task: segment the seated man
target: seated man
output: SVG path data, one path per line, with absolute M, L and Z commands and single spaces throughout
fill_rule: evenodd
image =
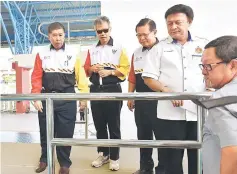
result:
M 204 127 L 203 148 L 202 147 L 203 155 L 203 174 L 237 174 L 237 103 L 235 104 L 228 105 L 221 107 L 217 107 L 209 110 L 209 115 L 206 120 Z M 207 88 L 211 88 L 216 89 L 213 95 L 213 98 L 219 98 L 227 96 L 237 96 L 237 36 L 224 36 L 216 39 L 212 41 L 205 46 L 205 50 L 202 57 L 202 64 L 200 64 L 200 67 L 204 76 Z

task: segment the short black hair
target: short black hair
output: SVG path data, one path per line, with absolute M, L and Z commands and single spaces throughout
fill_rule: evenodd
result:
M 53 22 L 55 23 L 51 23 L 48 27 L 48 33 L 50 33 L 54 30 L 61 29 L 63 29 L 64 33 L 65 31 L 65 27 L 63 26 L 64 25 L 58 22 Z
M 165 18 L 166 20 L 168 16 L 172 14 L 179 13 L 184 13 L 188 18 L 190 23 L 191 22 L 192 22 L 194 17 L 194 13 L 191 7 L 183 4 L 179 4 L 175 5 L 168 9 L 165 14 Z
M 217 57 L 223 61 L 227 63 L 231 61 L 232 60 L 237 58 L 237 36 L 233 36 L 229 35 L 230 36 L 222 36 L 215 39 L 209 42 L 205 47 L 205 49 L 211 48 L 211 47 L 215 48 L 215 52 Z
M 148 18 L 144 18 L 140 20 L 136 26 L 135 31 L 137 31 L 137 28 L 142 26 L 149 25 L 149 30 L 152 31 L 156 30 L 156 23 L 151 19 Z

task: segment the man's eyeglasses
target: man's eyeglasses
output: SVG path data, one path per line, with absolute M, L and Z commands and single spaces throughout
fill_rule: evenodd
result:
M 199 64 L 199 66 L 201 70 L 205 69 L 206 71 L 210 71 L 214 68 L 211 68 L 216 65 L 218 65 L 224 63 L 228 63 L 224 61 L 221 62 L 209 64 Z
M 109 29 L 101 29 L 103 30 L 99 30 L 95 31 L 99 34 L 106 33 L 108 33 Z
M 138 33 L 136 34 L 137 38 L 145 37 L 146 39 L 151 33 L 152 32 L 145 34 L 147 33 L 141 33 L 143 34 Z

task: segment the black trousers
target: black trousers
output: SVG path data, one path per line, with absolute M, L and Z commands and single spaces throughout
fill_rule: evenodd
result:
M 135 121 L 137 128 L 137 136 L 138 140 L 153 140 L 153 134 L 152 123 L 152 119 L 155 119 L 157 115 L 157 101 L 135 101 L 135 113 L 134 111 L 135 117 Z M 152 155 L 153 149 L 151 148 L 140 148 L 140 170 L 153 170 L 154 164 L 154 160 L 153 162 Z
M 54 137 L 59 138 L 72 138 L 74 133 L 75 123 L 77 110 L 77 106 L 76 101 L 54 101 Z M 47 147 L 46 116 L 46 104 L 43 100 L 42 105 L 43 103 L 43 112 L 38 112 L 39 125 L 40 129 L 41 154 L 40 161 L 40 162 L 44 162 L 47 163 Z M 71 146 L 56 146 L 56 150 L 58 162 L 59 162 L 60 166 L 66 167 L 70 167 L 72 163 L 70 159 Z
M 197 140 L 197 122 L 195 121 L 172 120 L 167 120 L 159 119 L 157 117 L 156 121 L 153 122 L 154 126 L 154 131 L 156 139 L 161 140 Z M 162 162 L 163 167 L 164 165 L 165 174 L 183 174 L 183 168 L 182 163 L 183 161 L 184 149 L 173 149 L 161 148 L 163 149 L 159 149 L 159 157 Z M 188 159 L 188 174 L 197 174 L 197 150 L 195 149 L 187 149 Z
M 91 101 L 91 107 L 92 115 L 96 131 L 97 139 L 121 139 L 120 122 L 120 114 L 122 106 L 122 101 Z M 90 92 L 93 93 L 100 93 L 117 92 L 121 94 L 122 90 L 120 85 L 116 85 L 100 86 L 93 86 L 93 84 L 90 88 Z M 103 151 L 104 156 L 105 156 L 109 155 L 111 160 L 115 160 L 119 159 L 119 148 L 117 147 L 98 147 L 97 149 L 98 153 Z M 108 131 L 109 129 L 109 134 L 108 136 Z M 108 129 L 107 128 L 108 125 Z

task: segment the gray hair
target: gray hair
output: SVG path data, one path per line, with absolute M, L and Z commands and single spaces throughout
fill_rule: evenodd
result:
M 215 49 L 216 56 L 222 60 L 223 61 L 227 63 L 231 61 L 232 60 L 237 58 L 237 36 L 223 36 L 218 38 L 214 40 L 213 40 L 206 45 L 205 48 L 205 49 L 209 48 L 214 47 Z
M 108 23 L 109 27 L 110 25 L 110 21 L 108 17 L 105 16 L 101 16 L 97 18 L 94 22 L 94 26 L 98 25 L 99 23 L 99 25 L 103 23 L 104 22 Z

